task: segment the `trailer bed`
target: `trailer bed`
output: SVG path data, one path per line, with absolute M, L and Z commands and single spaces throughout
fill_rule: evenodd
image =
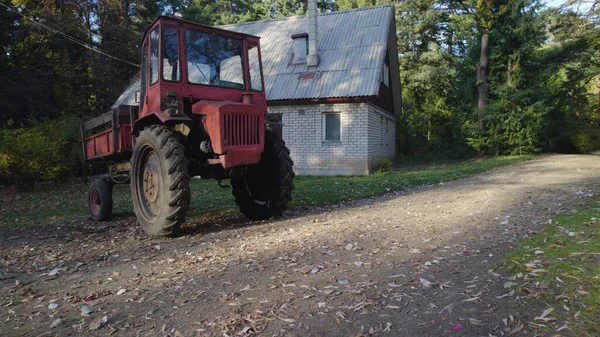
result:
M 137 117 L 138 107 L 134 106 L 119 106 L 81 125 L 81 135 L 83 142 L 83 153 L 85 161 L 129 159 L 133 148 L 133 141 L 132 132 L 133 122 Z

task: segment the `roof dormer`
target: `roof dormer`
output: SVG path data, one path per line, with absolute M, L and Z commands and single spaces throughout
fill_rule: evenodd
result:
M 293 39 L 293 59 L 291 63 L 294 65 L 299 64 L 305 64 L 307 61 L 307 56 L 309 51 L 308 46 L 308 33 L 301 33 L 299 34 L 295 34 L 290 37 Z

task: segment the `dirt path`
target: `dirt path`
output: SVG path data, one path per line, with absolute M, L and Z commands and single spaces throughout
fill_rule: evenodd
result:
M 237 218 L 216 224 L 188 224 L 184 237 L 161 240 L 147 240 L 131 219 L 105 223 L 95 223 L 84 219 L 21 230 L 0 228 L 0 336 L 66 336 L 70 335 L 111 336 L 354 336 L 470 336 L 533 336 L 536 332 L 527 324 L 545 308 L 531 296 L 516 296 L 503 287 L 509 275 L 500 270 L 491 270 L 503 253 L 514 248 L 522 237 L 559 213 L 571 212 L 599 189 L 600 156 L 545 156 L 536 160 L 494 170 L 472 178 L 400 192 L 323 209 L 296 210 L 280 221 L 249 223 Z M 80 314 L 84 303 L 91 313 L 87 316 Z M 560 335 L 569 336 L 570 330 L 563 330 Z

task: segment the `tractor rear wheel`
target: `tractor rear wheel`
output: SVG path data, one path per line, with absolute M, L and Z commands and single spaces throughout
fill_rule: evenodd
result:
M 105 221 L 110 219 L 112 215 L 113 202 L 112 197 L 113 184 L 106 177 L 102 177 L 93 181 L 89 186 L 88 195 L 88 203 L 91 219 L 97 221 Z
M 185 219 L 185 215 L 190 203 L 190 196 L 188 163 L 184 152 L 184 148 L 178 140 L 175 133 L 165 126 L 159 125 L 153 125 L 141 131 L 135 145 L 131 161 L 131 187 L 133 204 L 138 223 L 149 236 L 168 236 L 173 234 L 179 229 L 181 224 Z
M 260 161 L 257 165 L 250 166 L 244 174 L 231 180 L 232 191 L 239 209 L 249 220 L 264 220 L 281 215 L 287 209 L 288 203 L 292 200 L 293 180 L 295 176 L 292 168 L 293 164 L 289 150 L 282 139 L 275 133 L 267 131 L 265 138 L 265 148 Z

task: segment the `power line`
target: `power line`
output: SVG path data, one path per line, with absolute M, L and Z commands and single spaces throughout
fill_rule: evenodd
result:
M 139 64 L 133 63 L 119 57 L 111 55 L 100 50 L 94 48 L 88 44 L 80 40 L 65 33 L 45 25 L 39 22 L 30 19 L 28 21 L 44 28 L 48 30 L 53 33 L 57 34 L 72 42 L 82 46 L 92 51 L 96 52 L 105 56 L 138 68 L 140 67 Z M 4 7 L 8 10 L 25 18 L 25 16 L 19 12 L 12 8 L 0 2 L 0 5 Z

